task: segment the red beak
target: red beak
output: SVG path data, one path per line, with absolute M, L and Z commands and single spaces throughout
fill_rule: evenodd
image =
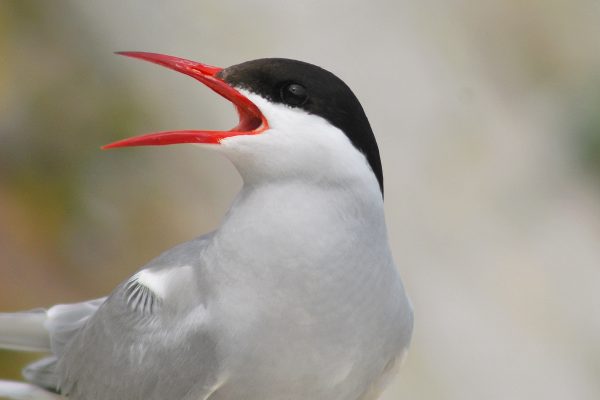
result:
M 171 56 L 144 52 L 118 52 L 117 54 L 149 61 L 188 75 L 198 80 L 220 95 L 232 102 L 236 107 L 239 117 L 239 122 L 237 126 L 228 131 L 185 130 L 177 131 L 167 131 L 147 134 L 122 140 L 105 145 L 102 149 L 133 146 L 178 144 L 179 143 L 201 143 L 218 144 L 223 139 L 234 136 L 259 134 L 268 128 L 268 122 L 257 106 L 246 97 L 217 76 L 222 68 L 212 66 Z

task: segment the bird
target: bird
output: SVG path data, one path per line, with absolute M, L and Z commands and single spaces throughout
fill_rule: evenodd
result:
M 239 123 L 229 131 L 190 130 L 157 132 L 128 138 L 105 145 L 104 149 L 191 143 L 219 152 L 233 163 L 244 183 L 217 229 L 165 251 L 126 279 L 104 298 L 28 311 L 0 314 L 0 348 L 48 353 L 23 369 L 24 381 L 0 381 L 0 395 L 10 399 L 139 400 L 376 400 L 404 359 L 412 338 L 413 310 L 390 250 L 384 211 L 383 176 L 378 146 L 364 109 L 350 88 L 338 76 L 313 64 L 285 58 L 262 58 L 223 68 L 163 54 L 130 51 L 117 54 L 154 63 L 192 77 L 232 103 L 239 117 Z

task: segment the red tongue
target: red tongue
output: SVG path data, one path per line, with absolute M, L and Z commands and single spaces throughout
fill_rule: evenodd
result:
M 223 68 L 212 66 L 176 57 L 154 53 L 138 52 L 118 52 L 117 54 L 140 59 L 158 64 L 193 77 L 207 86 L 214 91 L 234 104 L 239 114 L 239 122 L 237 126 L 229 131 L 187 130 L 152 133 L 122 140 L 105 145 L 101 149 L 108 149 L 120 147 L 152 145 L 163 145 L 183 143 L 199 143 L 218 144 L 222 139 L 235 136 L 259 134 L 268 128 L 268 122 L 256 105 L 238 91 L 216 76 Z

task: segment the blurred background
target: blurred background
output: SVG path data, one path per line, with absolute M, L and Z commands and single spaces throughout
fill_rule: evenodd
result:
M 344 79 L 360 98 L 379 141 L 385 174 L 388 226 L 394 254 L 415 307 L 416 325 L 410 356 L 382 399 L 546 399 L 600 399 L 600 4 L 597 0 L 385 1 L 178 1 L 6 1 L 0 2 L 0 311 L 13 311 L 101 297 L 159 252 L 216 227 L 241 183 L 233 166 L 216 154 L 188 146 L 102 151 L 98 147 L 121 137 L 166 129 L 198 128 L 229 129 L 237 120 L 231 105 L 188 77 L 142 62 L 112 55 L 113 50 L 136 50 L 161 52 L 223 66 L 268 56 L 292 57 L 321 65 Z M 17 379 L 24 363 L 36 356 L 0 350 L 0 377 Z

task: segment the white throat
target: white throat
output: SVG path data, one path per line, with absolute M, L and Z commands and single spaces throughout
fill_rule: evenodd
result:
M 358 196 L 381 197 L 378 182 L 364 155 L 356 149 L 345 134 L 322 117 L 308 113 L 303 110 L 271 102 L 259 96 L 246 91 L 239 90 L 258 106 L 269 122 L 269 129 L 258 135 L 237 136 L 225 139 L 219 147 L 235 165 L 239 171 L 247 186 L 262 182 L 296 181 L 308 185 L 323 185 L 331 188 L 338 187 L 351 191 L 364 192 Z

